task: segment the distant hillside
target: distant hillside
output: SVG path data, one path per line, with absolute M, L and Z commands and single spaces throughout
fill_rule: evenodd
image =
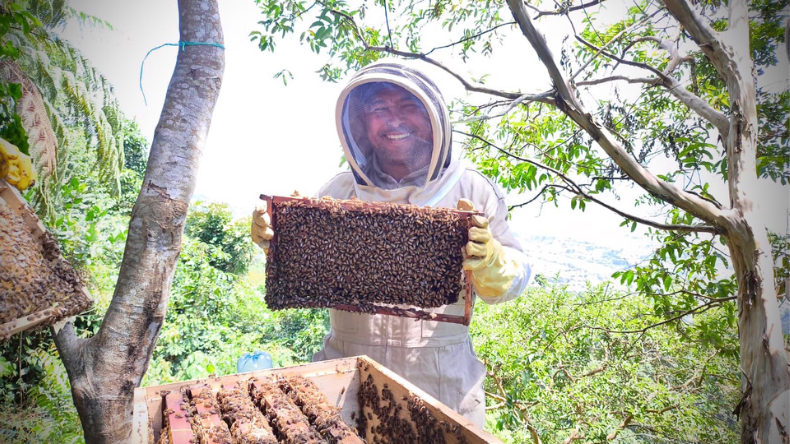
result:
M 645 260 L 657 247 L 646 238 L 624 236 L 617 245 L 606 244 L 559 237 L 535 235 L 522 237 L 533 269 L 533 274 L 541 274 L 553 282 L 568 284 L 570 290 L 583 290 L 587 282 L 597 284 L 610 279 L 613 272 L 631 267 Z

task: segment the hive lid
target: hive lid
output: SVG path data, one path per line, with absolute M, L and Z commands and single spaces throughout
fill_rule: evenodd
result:
M 62 319 L 81 313 L 92 305 L 93 301 L 90 295 L 71 266 L 62 256 L 56 240 L 45 228 L 18 190 L 0 178 L 0 232 L 11 230 L 23 237 L 20 243 L 26 246 L 24 250 L 18 251 L 8 247 L 16 240 L 8 233 L 2 233 L 0 241 L 0 311 L 4 316 L 0 320 L 0 341 L 5 341 L 16 333 L 40 326 L 51 325 Z M 47 279 L 57 279 L 57 285 L 51 287 Z M 22 288 L 35 289 L 30 292 L 19 292 Z M 35 270 L 24 267 L 30 261 Z M 25 282 L 13 282 L 21 277 Z

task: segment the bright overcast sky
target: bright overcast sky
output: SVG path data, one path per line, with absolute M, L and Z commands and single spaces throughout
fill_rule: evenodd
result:
M 197 182 L 196 196 L 211 201 L 228 202 L 237 214 L 250 214 L 259 194 L 287 195 L 297 189 L 304 194 L 312 194 L 338 171 L 342 152 L 334 124 L 334 108 L 341 86 L 321 81 L 315 72 L 324 64 L 324 58 L 311 53 L 309 48 L 286 42 L 279 43 L 275 53 L 263 53 L 249 40 L 249 32 L 257 28 L 261 15 L 253 0 L 219 0 L 220 11 L 225 37 L 226 66 L 222 88 L 214 114 Z M 136 119 L 150 143 L 157 123 L 178 49 L 170 46 L 154 51 L 145 62 L 143 81 L 147 107 L 139 87 L 141 62 L 149 50 L 163 44 L 178 42 L 177 1 L 148 0 L 128 1 L 70 0 L 70 7 L 110 22 L 115 30 L 70 25 L 62 35 L 79 49 L 111 82 L 125 114 Z M 550 204 L 541 211 L 536 203 L 531 208 L 515 212 L 513 224 L 521 233 L 571 237 L 615 245 L 621 244 L 629 231 L 618 227 L 621 218 L 590 203 L 586 214 L 556 209 Z M 490 80 L 504 85 L 516 79 L 521 85 L 535 83 L 534 93 L 549 87 L 546 77 L 535 76 L 530 83 L 524 81 L 524 73 L 545 72 L 522 37 L 508 44 L 520 56 L 509 58 L 506 69 L 495 70 L 501 75 Z M 766 217 L 775 230 L 785 231 L 789 194 L 787 188 L 774 187 L 765 192 L 776 197 Z M 461 93 L 460 85 L 450 77 L 438 75 L 437 80 L 449 102 L 452 96 Z M 284 67 L 296 76 L 287 86 L 272 76 Z M 521 202 L 532 196 L 511 196 L 511 204 Z M 628 205 L 628 190 L 616 205 Z M 503 73 L 511 73 L 512 78 L 504 78 Z

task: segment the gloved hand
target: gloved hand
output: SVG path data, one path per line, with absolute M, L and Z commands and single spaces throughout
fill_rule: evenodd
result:
M 271 223 L 270 218 L 267 212 L 267 205 L 265 201 L 263 201 L 257 204 L 253 214 L 251 228 L 251 236 L 254 243 L 264 250 L 265 253 L 268 253 L 269 241 L 273 236 L 273 231 L 271 227 Z
M 505 294 L 511 285 L 516 275 L 518 265 L 512 260 L 508 260 L 504 249 L 500 242 L 493 238 L 488 219 L 484 216 L 472 215 L 471 224 L 468 235 L 469 240 L 464 249 L 464 256 L 463 269 L 471 270 L 472 283 L 478 295 L 486 297 L 496 297 Z M 458 210 L 474 211 L 474 204 L 467 199 L 460 199 L 457 206 Z
M 11 184 L 21 191 L 34 184 L 37 178 L 37 174 L 35 170 L 32 166 L 31 158 L 23 153 L 14 145 L 4 139 L 0 138 L 0 169 L 0 178 L 4 178 Z

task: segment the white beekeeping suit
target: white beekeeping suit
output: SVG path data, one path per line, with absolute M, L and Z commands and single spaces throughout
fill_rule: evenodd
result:
M 495 184 L 471 166 L 451 157 L 451 132 L 448 111 L 436 86 L 420 72 L 396 62 L 379 62 L 366 67 L 355 75 L 340 95 L 336 115 L 338 130 L 351 171 L 340 173 L 321 188 L 317 195 L 341 199 L 357 198 L 366 201 L 378 201 L 455 208 L 461 198 L 470 200 L 485 216 L 494 241 L 484 242 L 487 249 L 486 264 L 474 265 L 473 280 L 476 296 L 489 304 L 511 300 L 522 293 L 530 277 L 530 268 L 519 244 L 506 221 L 507 209 L 502 192 Z M 383 315 L 374 315 L 330 310 L 331 330 L 325 339 L 323 348 L 313 357 L 313 361 L 361 355 L 367 355 L 392 370 L 482 427 L 485 415 L 483 384 L 485 368 L 475 355 L 467 326 Z M 401 106 L 420 106 L 430 122 L 430 134 L 426 141 L 432 148 L 428 165 L 397 179 L 382 171 L 373 140 L 376 135 L 368 135 L 370 112 L 400 112 L 392 109 L 371 109 L 370 99 L 393 85 L 410 93 L 420 102 Z M 428 310 L 433 312 L 464 316 L 464 301 L 460 297 L 458 303 Z M 418 132 L 407 128 L 402 136 L 392 136 L 393 140 Z

